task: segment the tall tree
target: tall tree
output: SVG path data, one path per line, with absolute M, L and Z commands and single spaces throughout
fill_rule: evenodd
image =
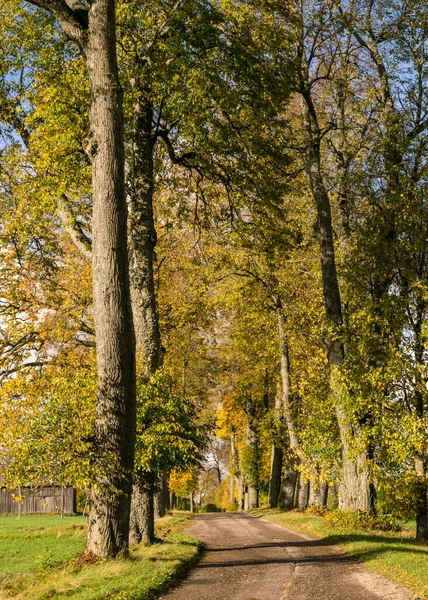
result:
M 91 100 L 89 113 L 90 131 L 85 141 L 85 150 L 92 163 L 93 212 L 92 229 L 94 318 L 95 322 L 98 376 L 98 384 L 95 434 L 97 478 L 92 490 L 86 551 L 103 557 L 127 554 L 132 473 L 134 457 L 136 406 L 135 393 L 135 343 L 129 289 L 127 245 L 127 213 L 125 193 L 124 162 L 123 98 L 118 72 L 116 49 L 115 0 L 96 0 L 88 6 L 76 0 L 58 0 L 51 2 L 40 0 L 31 3 L 50 12 L 60 24 L 66 36 L 78 45 L 84 57 L 90 86 Z

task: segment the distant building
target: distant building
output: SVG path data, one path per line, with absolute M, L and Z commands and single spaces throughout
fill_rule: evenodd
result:
M 36 490 L 32 490 L 29 488 L 22 488 L 20 493 L 16 490 L 12 492 L 4 489 L 0 489 L 0 513 L 4 514 L 45 513 L 65 513 L 67 514 L 76 512 L 76 492 L 74 488 L 52 485 L 42 487 Z M 23 502 L 19 508 L 19 503 L 13 500 L 13 495 L 18 496 L 23 495 Z

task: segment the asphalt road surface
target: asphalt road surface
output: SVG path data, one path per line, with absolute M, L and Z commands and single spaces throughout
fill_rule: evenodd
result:
M 196 515 L 186 532 L 204 541 L 205 550 L 201 559 L 181 585 L 162 597 L 165 600 L 378 600 L 382 598 L 390 600 L 408 600 L 412 596 L 407 590 L 365 570 L 354 558 L 346 554 L 339 548 L 291 531 L 257 517 L 241 513 L 211 513 Z

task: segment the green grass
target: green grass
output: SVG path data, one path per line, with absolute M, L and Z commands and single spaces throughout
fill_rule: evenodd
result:
M 328 543 L 341 545 L 347 553 L 351 554 L 362 560 L 368 569 L 413 590 L 417 598 L 423 600 L 428 600 L 428 543 L 415 542 L 414 523 L 401 532 L 368 531 L 345 528 L 334 526 L 323 517 L 308 513 L 292 512 L 282 512 L 276 509 L 260 509 L 252 513 L 297 532 L 304 533 L 310 536 L 324 539 Z
M 62 563 L 71 559 L 83 550 L 87 518 L 83 517 L 63 517 L 42 515 L 36 516 L 23 514 L 19 520 L 14 515 L 0 517 L 0 583 L 4 580 L 5 575 L 30 571 L 43 568 L 43 562 Z
M 86 530 L 86 519 L 81 517 L 68 517 L 62 520 L 56 517 L 23 515 L 19 521 L 13 516 L 0 518 L 0 599 L 56 600 L 68 598 L 76 600 L 150 600 L 176 580 L 180 575 L 196 558 L 199 552 L 198 541 L 183 534 L 182 529 L 188 522 L 191 514 L 175 512 L 156 522 L 156 534 L 164 541 L 151 546 L 136 546 L 131 548 L 129 559 L 104 560 L 92 565 L 76 566 L 76 557 L 84 549 Z

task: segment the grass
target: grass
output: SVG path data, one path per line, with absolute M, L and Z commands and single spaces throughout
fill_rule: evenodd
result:
M 362 560 L 368 569 L 411 589 L 419 600 L 428 600 L 428 543 L 416 542 L 413 523 L 402 532 L 368 531 L 352 529 L 335 526 L 321 516 L 308 513 L 293 512 L 282 512 L 276 509 L 259 509 L 251 512 L 257 515 L 294 531 L 306 534 L 310 536 L 323 539 L 328 543 L 341 545 L 347 553 L 351 554 Z
M 156 522 L 156 534 L 163 541 L 152 546 L 136 546 L 131 548 L 129 559 L 104 560 L 90 565 L 78 565 L 75 558 L 84 549 L 86 530 L 86 519 L 81 517 L 67 517 L 62 520 L 57 517 L 23 515 L 19 521 L 14 516 L 0 517 L 0 599 L 58 600 L 62 599 L 87 600 L 150 600 L 173 583 L 199 555 L 199 544 L 197 540 L 183 534 L 182 530 L 190 518 L 191 514 L 174 512 Z

